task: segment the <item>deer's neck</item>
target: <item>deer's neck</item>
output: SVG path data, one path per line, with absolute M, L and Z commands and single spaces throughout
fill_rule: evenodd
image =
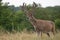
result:
M 36 23 L 36 19 L 33 15 L 32 17 L 29 17 L 29 21 L 32 23 Z

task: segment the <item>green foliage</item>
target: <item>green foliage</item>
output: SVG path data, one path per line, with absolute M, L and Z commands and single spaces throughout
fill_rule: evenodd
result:
M 27 29 L 28 31 L 33 30 L 34 30 L 33 26 L 32 25 L 29 21 L 28 19 L 27 21 L 27 18 L 24 12 L 20 10 L 18 11 L 14 11 L 14 9 L 9 8 L 9 6 L 7 4 L 3 6 L 1 6 L 2 4 L 0 0 L 0 30 L 4 30 L 12 32 L 13 30 L 18 31 L 23 31 L 21 30 Z M 51 20 L 55 22 L 56 26 L 56 28 L 60 28 L 60 6 L 57 6 L 53 7 L 49 7 L 45 8 L 39 7 L 32 11 L 34 11 L 34 16 L 38 19 Z M 28 10 L 32 8 L 29 4 L 27 7 L 28 7 Z
M 14 26 L 17 27 L 15 29 L 19 31 L 24 30 L 25 29 L 30 30 L 32 27 L 28 20 L 26 20 L 26 17 L 24 12 L 20 10 L 16 12 L 14 16 L 14 20 L 13 18 L 14 22 Z
M 60 19 L 57 19 L 55 20 L 56 28 L 60 29 Z

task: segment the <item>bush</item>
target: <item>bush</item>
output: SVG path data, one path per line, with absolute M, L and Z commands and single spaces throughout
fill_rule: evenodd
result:
M 57 19 L 55 20 L 56 28 L 60 29 L 60 19 Z

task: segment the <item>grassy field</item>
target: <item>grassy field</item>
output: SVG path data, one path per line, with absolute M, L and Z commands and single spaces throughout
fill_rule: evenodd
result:
M 39 38 L 39 39 L 40 40 L 40 39 L 43 40 L 51 40 L 51 38 L 53 37 L 52 33 L 50 38 L 45 34 L 42 35 L 42 37 L 39 37 L 38 38 L 36 33 L 29 33 L 23 32 L 21 33 L 17 33 L 11 34 L 13 33 L 9 34 L 11 33 L 5 34 L 7 33 L 1 33 L 0 36 L 0 40 L 38 40 L 38 39 Z M 52 40 L 60 40 L 60 33 L 57 33 Z

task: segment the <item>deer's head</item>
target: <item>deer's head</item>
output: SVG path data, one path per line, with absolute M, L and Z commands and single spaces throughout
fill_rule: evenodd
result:
M 33 9 L 37 7 L 37 6 L 35 2 L 33 2 L 33 4 L 32 8 L 28 10 L 28 8 L 24 2 L 22 7 L 21 5 L 21 7 L 22 11 L 26 13 L 25 14 L 27 17 L 28 18 L 32 19 L 33 17 L 33 13 L 35 12 L 32 12 L 36 9 Z

